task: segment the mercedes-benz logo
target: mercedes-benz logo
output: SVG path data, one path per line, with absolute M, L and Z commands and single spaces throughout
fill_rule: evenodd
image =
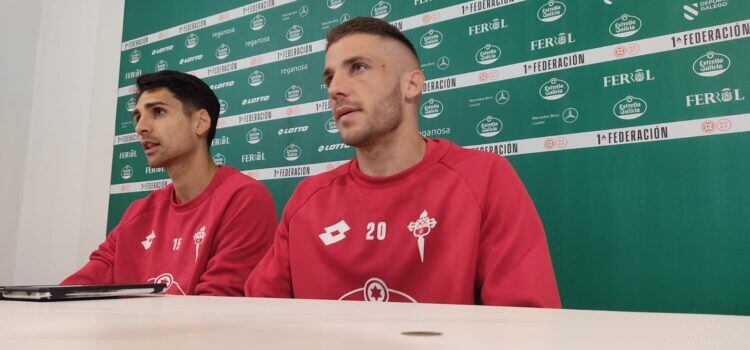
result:
M 509 99 L 510 99 L 509 92 L 506 90 L 499 90 L 495 97 L 495 100 L 498 104 L 503 105 L 507 103 L 508 103 Z
M 562 116 L 563 121 L 567 123 L 573 123 L 578 119 L 579 115 L 578 111 L 574 108 L 568 108 L 563 111 Z
M 450 64 L 450 61 L 448 57 L 444 56 L 443 56 L 439 58 L 437 62 L 437 66 L 440 70 L 444 70 L 448 68 Z

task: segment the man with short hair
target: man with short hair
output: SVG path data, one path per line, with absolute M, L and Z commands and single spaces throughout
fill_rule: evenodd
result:
M 261 183 L 227 166 L 217 166 L 212 162 L 209 150 L 216 128 L 219 112 L 219 102 L 212 90 L 201 80 L 191 75 L 174 71 L 163 71 L 138 77 L 137 84 L 138 93 L 133 118 L 149 167 L 164 167 L 172 183 L 131 204 L 118 224 L 90 257 L 90 261 L 80 270 L 64 280 L 61 284 L 167 283 L 167 294 L 239 296 L 243 294 L 243 284 L 250 272 L 268 249 L 277 224 L 274 204 L 269 192 Z
M 501 305 L 547 307 L 561 307 L 558 291 L 542 225 L 532 202 L 510 164 L 499 155 L 462 148 L 446 140 L 422 138 L 419 133 L 417 115 L 424 79 L 414 47 L 396 28 L 383 21 L 370 18 L 357 18 L 341 24 L 328 33 L 324 78 L 332 111 L 343 142 L 356 148 L 356 158 L 336 169 L 304 180 L 298 187 L 287 204 L 272 247 L 248 278 L 244 289 L 247 296 Z

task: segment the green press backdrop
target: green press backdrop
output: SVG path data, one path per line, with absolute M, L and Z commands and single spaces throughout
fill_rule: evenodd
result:
M 427 80 L 419 117 L 423 136 L 447 138 L 461 145 L 501 154 L 512 162 L 527 187 L 545 225 L 563 304 L 567 308 L 742 314 L 750 314 L 750 16 L 750 2 L 743 0 L 474 0 L 364 0 L 164 1 L 126 0 L 107 230 L 115 226 L 130 203 L 169 182 L 164 170 L 148 168 L 131 119 L 135 78 L 142 74 L 164 69 L 187 71 L 205 80 L 222 100 L 219 128 L 211 150 L 216 163 L 230 165 L 262 181 L 273 193 L 279 213 L 299 180 L 332 168 L 353 156 L 353 150 L 340 142 L 321 83 L 326 31 L 355 16 L 381 17 L 397 26 L 416 45 Z

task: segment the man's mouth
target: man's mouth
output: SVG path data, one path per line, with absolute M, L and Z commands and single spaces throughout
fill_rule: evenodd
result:
M 361 111 L 361 109 L 351 105 L 344 105 L 337 107 L 334 111 L 334 117 L 336 121 L 352 117 L 355 113 Z
M 156 152 L 157 148 L 161 145 L 158 142 L 150 140 L 142 140 L 141 143 L 142 146 L 146 155 L 150 155 Z

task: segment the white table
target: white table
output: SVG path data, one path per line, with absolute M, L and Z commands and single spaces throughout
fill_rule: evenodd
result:
M 157 296 L 121 299 L 43 303 L 0 301 L 0 349 L 167 349 L 171 350 L 288 349 L 345 349 L 349 350 L 426 349 L 598 349 L 750 349 L 750 317 L 702 315 L 586 311 L 426 304 L 380 303 L 276 299 Z M 407 336 L 402 332 L 425 331 L 442 333 L 434 336 Z

